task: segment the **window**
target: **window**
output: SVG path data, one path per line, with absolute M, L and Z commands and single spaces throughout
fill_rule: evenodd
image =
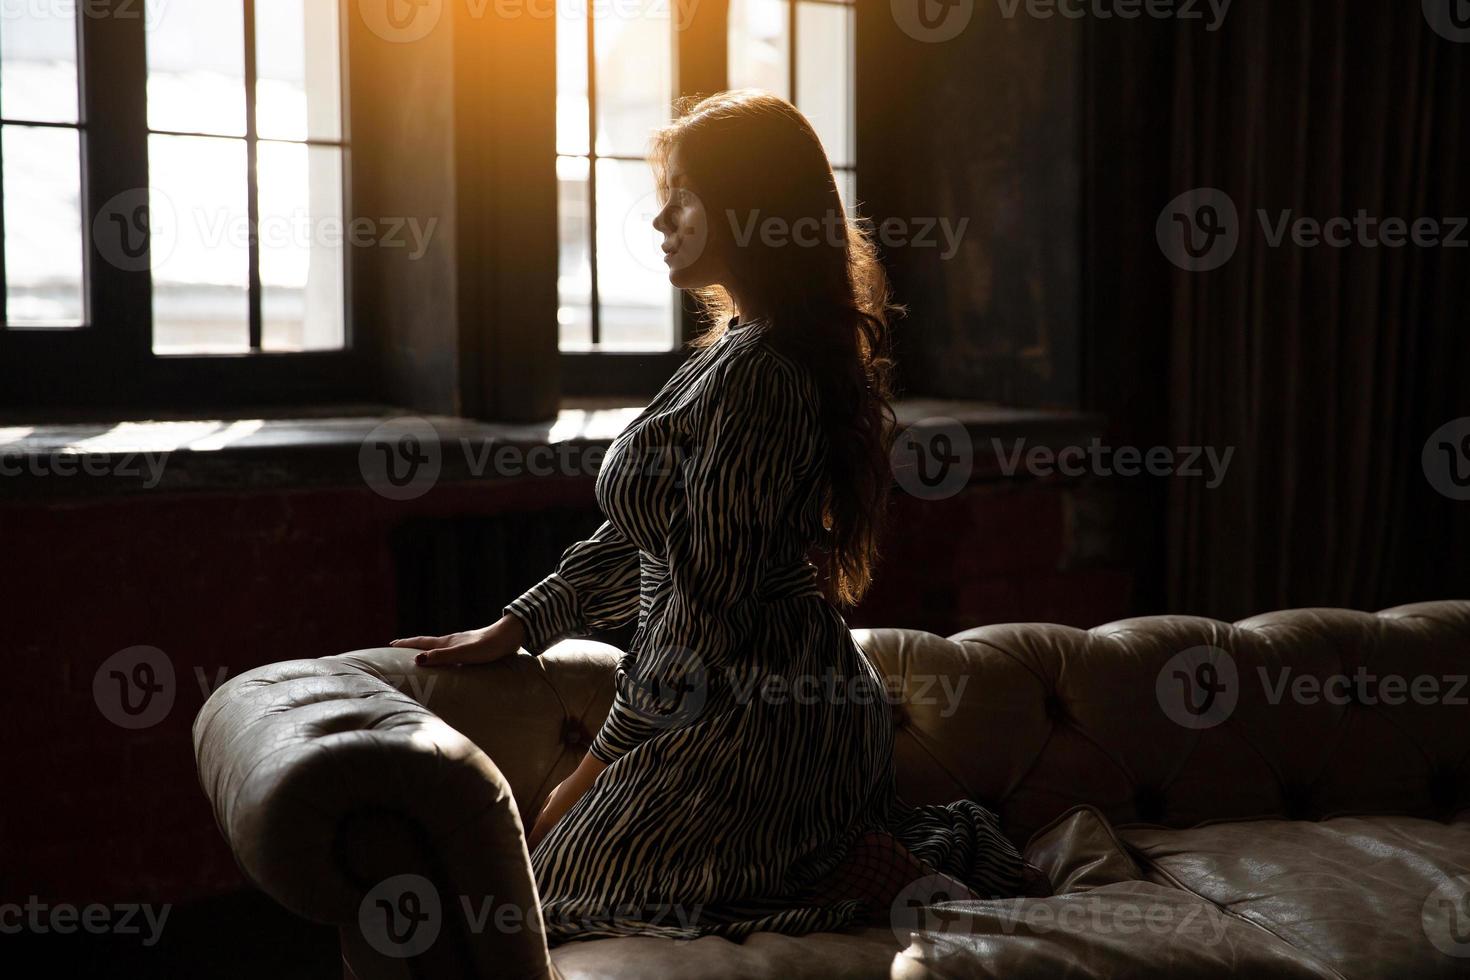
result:
M 816 130 L 832 164 L 844 205 L 851 211 L 855 202 L 854 64 L 855 10 L 851 0 L 730 0 L 729 53 L 729 87 L 757 87 L 785 97 L 806 115 Z
M 676 94 L 701 94 L 728 87 L 758 87 L 790 99 L 812 120 L 834 166 L 845 205 L 854 201 L 854 6 L 847 0 L 730 0 L 728 22 L 712 33 L 724 52 L 698 49 L 709 32 L 671 20 L 685 5 L 659 0 L 609 4 L 585 0 L 557 5 L 557 161 L 560 240 L 558 317 L 562 352 L 579 355 L 674 351 L 689 332 L 666 273 L 651 222 L 659 207 L 645 157 L 649 131 L 670 121 L 670 105 Z M 577 371 L 579 357 L 567 375 L 570 388 L 589 392 L 599 387 L 589 373 Z M 605 371 L 631 372 L 637 369 L 627 357 Z M 719 78 L 707 73 L 710 62 L 728 66 Z M 668 362 L 644 358 L 667 375 Z
M 76 13 L 69 4 L 29 2 L 6 10 L 0 33 L 0 158 L 3 162 L 3 202 L 0 206 L 0 228 L 5 236 L 0 276 L 4 289 L 4 324 L 6 328 L 77 328 L 86 322 L 85 310 L 81 151 L 83 135 L 79 99 Z
M 340 349 L 344 344 L 343 155 L 336 4 L 310 0 L 173 0 L 150 6 L 147 36 L 149 205 L 152 240 L 152 350 L 159 355 Z
M 348 358 L 346 233 L 347 143 L 344 110 L 340 4 L 318 0 L 179 0 L 108 5 L 67 0 L 28 0 L 7 6 L 0 28 L 0 218 L 4 320 L 0 335 L 0 383 L 10 404 L 179 406 L 188 403 L 356 396 L 363 383 Z
M 673 98 L 755 83 L 792 97 L 818 126 L 852 204 L 853 5 L 845 0 L 731 0 L 701 5 L 663 0 L 563 0 L 554 17 L 490 17 L 479 5 L 434 6 L 436 28 L 415 44 L 381 35 L 348 0 L 174 0 L 125 3 L 25 0 L 0 22 L 0 289 L 0 399 L 5 405 L 187 409 L 198 406 L 426 398 L 438 409 L 513 414 L 559 387 L 564 394 L 647 396 L 678 366 L 695 320 L 667 279 L 651 221 L 659 206 L 645 158 L 649 131 L 669 121 Z M 421 324 L 383 300 L 386 277 L 351 274 L 361 214 L 414 214 L 426 206 L 457 229 L 421 266 L 398 262 L 388 226 L 371 237 L 384 242 L 358 269 L 388 270 L 411 291 L 453 281 L 458 291 L 439 305 L 455 322 L 417 340 Z M 447 105 L 452 125 L 429 168 L 394 142 L 391 120 L 430 90 Z M 506 256 L 475 236 L 498 236 L 507 228 L 558 238 L 555 271 L 535 256 Z M 553 328 L 561 361 L 519 374 L 500 366 L 526 351 L 545 351 Z M 348 35 L 361 66 L 357 99 L 349 97 Z M 487 162 L 506 179 L 491 187 L 474 166 Z M 531 161 L 514 156 L 518 137 L 536 146 Z M 515 269 L 534 277 L 534 288 L 516 292 Z M 352 181 L 352 154 L 372 162 Z M 492 153 L 476 140 L 491 129 L 498 135 Z M 487 256 L 497 261 L 497 277 L 484 275 Z M 419 90 L 382 79 L 418 79 Z M 365 297 L 355 320 L 349 296 Z
M 646 155 L 649 131 L 669 121 L 675 91 L 675 47 L 670 2 L 645 0 L 609 5 L 592 0 L 591 5 L 558 4 L 557 43 L 557 161 L 560 239 L 558 319 L 562 350 L 671 350 L 679 338 L 674 299 L 651 223 L 659 208 Z

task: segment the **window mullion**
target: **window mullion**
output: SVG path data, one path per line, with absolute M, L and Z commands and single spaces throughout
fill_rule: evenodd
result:
M 253 352 L 261 351 L 263 335 L 261 296 L 259 224 L 258 141 L 256 118 L 256 33 L 255 0 L 243 0 L 243 32 L 244 54 L 246 168 L 247 176 L 248 280 L 248 313 L 249 349 Z
M 124 268 L 107 257 L 116 250 L 101 251 L 95 236 L 100 232 L 98 216 L 137 223 L 138 210 L 146 205 L 149 181 L 147 156 L 146 37 L 144 17 L 79 16 L 81 35 L 79 66 L 81 93 L 82 196 L 84 223 L 84 269 L 86 322 L 106 355 L 100 355 L 99 376 L 108 387 L 126 383 L 127 373 L 116 370 L 120 362 L 142 363 L 151 355 L 151 274 L 146 262 Z
M 788 77 L 789 99 L 792 105 L 798 105 L 798 87 L 797 83 L 798 73 L 798 0 L 787 0 L 788 14 Z
M 728 57 L 730 4 L 728 0 L 677 0 L 671 5 L 674 12 L 674 71 L 676 95 L 686 98 L 718 92 L 729 88 Z M 699 312 L 692 296 L 680 290 L 678 307 L 680 345 L 695 337 L 701 326 Z
M 587 191 L 589 242 L 590 310 L 590 342 L 594 349 L 601 343 L 601 310 L 598 255 L 598 236 L 597 135 L 598 101 L 595 18 L 593 0 L 586 0 L 587 82 L 588 117 L 588 174 Z
M 6 263 L 5 211 L 3 201 L 3 193 L 0 193 L 0 333 L 8 327 L 8 283 Z M 87 307 L 86 298 L 90 290 L 86 288 L 85 261 L 84 262 L 83 295 L 84 323 L 91 322 L 86 312 Z M 0 190 L 3 190 L 4 163 L 3 140 L 0 140 Z M 3 133 L 3 125 L 0 125 L 0 133 Z M 83 152 L 85 152 L 85 141 L 83 140 Z M 82 212 L 85 216 L 85 204 Z

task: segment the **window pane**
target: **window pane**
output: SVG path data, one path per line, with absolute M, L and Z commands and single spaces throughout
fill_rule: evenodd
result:
M 750 87 L 763 89 L 787 99 L 790 95 L 788 53 L 789 37 L 787 0 L 731 0 L 729 16 L 728 67 L 730 87 L 735 88 Z
M 83 320 L 83 258 L 79 135 L 75 129 L 5 125 L 0 140 L 0 152 L 4 158 L 3 201 L 5 220 L 4 244 L 7 280 L 6 306 L 8 326 L 80 326 Z
M 857 198 L 855 173 L 850 170 L 835 170 L 834 174 L 838 188 L 847 217 L 851 220 L 855 214 L 860 213 L 859 202 Z
M 558 154 L 585 155 L 589 153 L 588 138 L 587 63 L 587 20 L 568 0 L 564 0 L 557 7 L 559 14 L 556 24 L 557 89 L 556 116 Z
M 150 196 L 150 224 L 152 231 L 153 313 L 153 351 L 162 354 L 244 352 L 249 347 L 247 177 L 245 141 L 234 139 L 151 135 L 149 139 Z
M 557 161 L 559 235 L 558 316 L 560 348 L 565 349 L 585 349 L 591 344 L 591 312 L 590 229 L 588 201 L 588 160 L 584 157 L 560 157 Z
M 593 3 L 597 16 L 594 24 L 597 58 L 597 154 L 642 157 L 647 152 L 651 130 L 670 121 L 672 92 L 672 57 L 673 39 L 670 16 L 672 5 L 665 0 L 626 0 L 618 4 Z
M 76 62 L 76 0 L 9 0 L 0 13 L 0 84 L 0 114 L 10 120 L 74 123 L 78 121 L 78 88 Z
M 245 134 L 245 110 L 243 9 L 241 0 L 169 0 L 165 3 L 147 2 L 148 123 L 151 129 L 239 136 Z
M 340 137 L 340 78 L 337 3 L 313 0 L 256 0 L 256 122 L 259 136 L 270 139 L 339 141 Z
M 797 106 L 811 120 L 834 166 L 853 163 L 852 134 L 852 93 L 853 11 L 851 7 L 827 3 L 797 2 Z
M 262 141 L 258 145 L 260 272 L 262 292 L 262 349 L 274 351 L 341 349 L 344 345 L 344 304 L 342 151 L 336 147 Z M 400 231 L 410 248 L 416 244 Z
M 597 161 L 598 282 L 601 311 L 601 340 L 604 347 L 624 349 L 669 350 L 675 346 L 673 288 L 669 283 L 660 245 L 662 237 L 651 225 L 659 209 L 650 168 L 643 161 L 629 162 L 601 159 Z

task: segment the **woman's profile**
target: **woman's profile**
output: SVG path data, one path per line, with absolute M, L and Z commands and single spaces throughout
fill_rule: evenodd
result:
M 990 811 L 968 799 L 944 806 L 908 806 L 895 794 L 892 711 L 882 683 L 836 607 L 856 604 L 873 578 L 890 484 L 891 410 L 888 285 L 869 239 L 846 215 L 825 153 L 809 122 L 786 100 L 742 89 L 704 98 L 655 135 L 651 159 L 663 207 L 655 218 L 673 285 L 694 293 L 711 323 L 686 361 L 608 449 L 595 486 L 605 521 L 592 536 L 567 547 L 555 571 L 510 603 L 493 626 L 449 636 L 395 640 L 394 646 L 418 648 L 424 667 L 488 662 L 526 649 L 536 655 L 563 637 L 637 622 L 636 632 L 618 666 L 613 707 L 578 769 L 554 790 L 527 836 L 549 942 L 633 934 L 743 937 L 762 930 L 798 934 L 886 920 L 895 895 L 919 878 L 947 875 L 955 897 L 1011 896 L 1034 890 L 1033 875 Z M 814 546 L 825 552 L 825 574 L 806 558 Z

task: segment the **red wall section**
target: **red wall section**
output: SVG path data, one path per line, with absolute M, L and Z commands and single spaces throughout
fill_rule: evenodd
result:
M 444 485 L 411 504 L 388 502 L 364 488 L 119 497 L 0 505 L 9 690 L 5 702 L 5 804 L 0 814 L 0 902 L 37 894 L 47 901 L 178 901 L 239 887 L 242 882 L 197 783 L 189 727 L 207 695 L 223 678 L 263 663 L 386 644 L 397 623 L 390 533 L 404 518 L 479 514 L 592 504 L 589 480 Z M 1080 488 L 1035 483 L 976 485 L 942 502 L 895 496 L 894 528 L 870 599 L 848 618 L 853 626 L 914 626 L 945 633 L 994 621 L 1043 620 L 1092 625 L 1129 614 L 1131 577 L 1125 570 L 1080 557 L 1074 522 Z M 107 657 L 135 644 L 157 647 L 167 655 L 174 672 L 175 701 L 164 720 L 143 730 L 126 730 L 107 720 L 93 697 L 93 677 Z

